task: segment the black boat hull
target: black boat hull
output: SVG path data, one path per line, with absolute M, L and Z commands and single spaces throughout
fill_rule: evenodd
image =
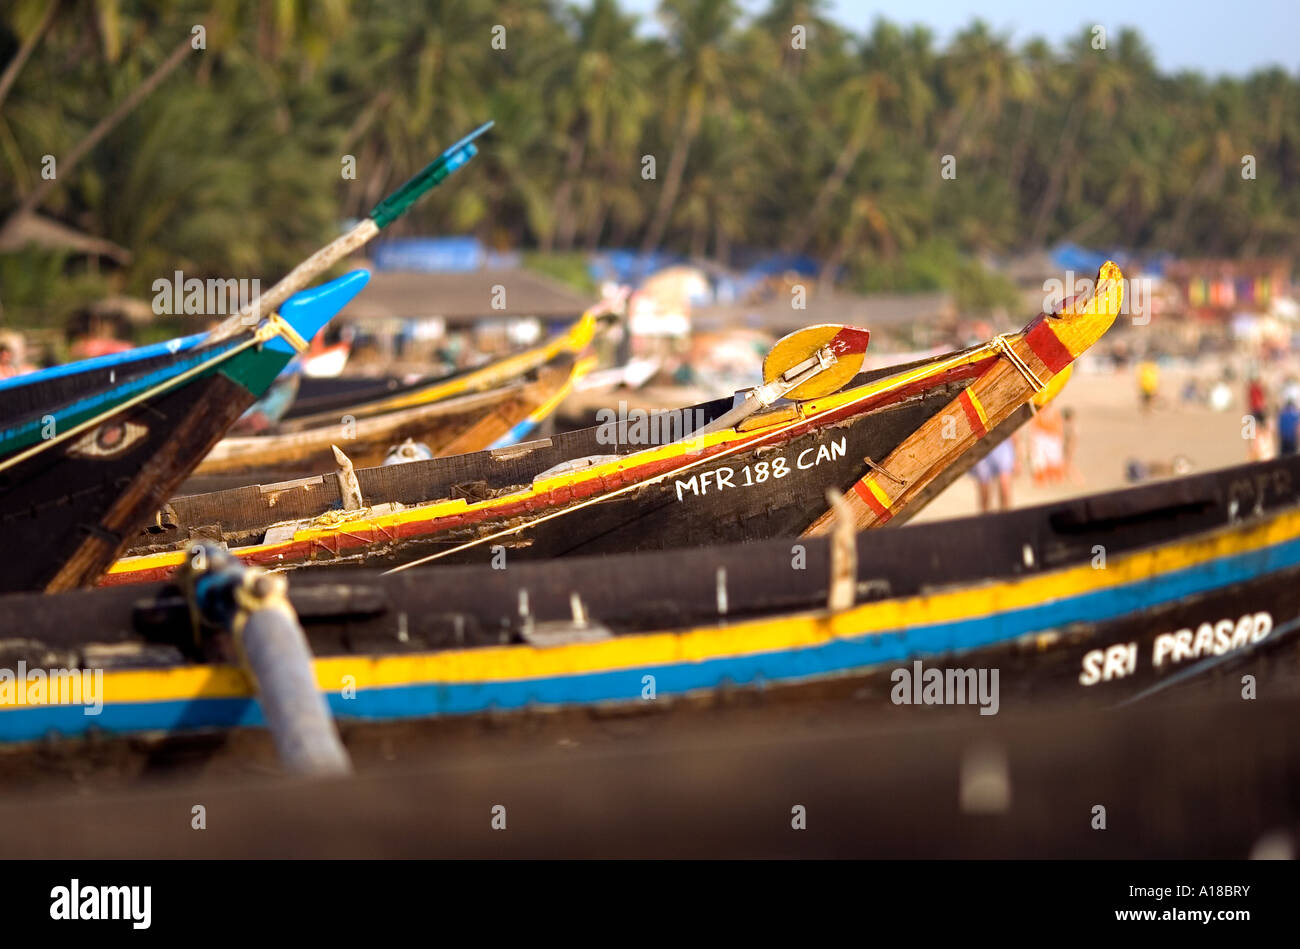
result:
M 953 704 L 952 682 L 965 685 L 958 702 L 986 711 L 1051 697 L 1115 704 L 1295 649 L 1300 618 L 1300 459 L 1289 459 L 1005 514 L 859 535 L 855 606 L 827 614 L 830 545 L 818 538 L 696 550 L 518 564 L 506 570 L 469 566 L 386 575 L 365 571 L 318 572 L 291 576 L 290 595 L 315 652 L 319 682 L 352 680 L 356 694 L 326 694 L 341 718 L 382 721 L 541 706 L 638 705 L 736 688 L 848 690 L 883 706 Z M 25 641 L 8 643 L 1 662 L 104 668 L 111 701 L 94 727 L 128 732 L 144 721 L 163 731 L 257 723 L 256 707 L 235 673 L 195 646 L 184 601 L 165 584 L 39 597 L 0 597 L 0 629 L 24 623 Z M 72 732 L 88 726 L 70 708 L 0 708 L 0 739 L 22 740 L 38 728 Z M 1247 696 L 1259 684 L 1220 676 L 1223 685 Z M 177 705 L 176 685 L 191 675 L 198 691 Z M 937 672 L 941 691 L 927 691 Z

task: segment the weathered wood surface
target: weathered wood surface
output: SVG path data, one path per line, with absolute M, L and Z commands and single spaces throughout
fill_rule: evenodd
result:
M 613 475 L 600 465 L 569 478 L 551 478 L 533 492 L 530 477 L 498 492 L 487 490 L 466 504 L 451 504 L 437 513 L 409 510 L 348 517 L 346 523 L 322 523 L 264 538 L 269 523 L 249 529 L 234 552 L 245 562 L 277 567 L 319 567 L 334 564 L 397 565 L 455 545 L 455 562 L 483 563 L 493 555 L 488 542 L 462 548 L 465 541 L 481 541 L 509 528 L 510 535 L 490 543 L 504 545 L 512 558 L 531 559 L 579 554 L 665 549 L 797 535 L 825 508 L 824 491 L 829 484 L 846 489 L 866 472 L 861 458 L 886 454 L 948 402 L 969 380 L 959 378 L 892 404 L 858 414 L 853 406 L 806 420 L 794 428 L 748 433 L 749 440 L 721 458 L 695 457 L 690 472 L 673 477 L 692 458 L 681 453 L 616 463 Z M 106 583 L 147 581 L 169 575 L 173 556 L 123 561 L 105 578 Z M 763 477 L 771 465 L 779 465 L 786 476 Z M 731 489 L 713 490 L 706 486 L 729 479 Z M 232 540 L 224 523 L 219 536 Z M 550 512 L 563 512 L 561 516 L 543 519 Z M 380 501 L 366 493 L 368 504 Z

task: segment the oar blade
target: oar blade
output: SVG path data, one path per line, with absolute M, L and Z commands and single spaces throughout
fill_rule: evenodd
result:
M 838 390 L 848 383 L 860 370 L 864 360 L 870 334 L 867 329 L 831 324 L 822 324 L 807 327 L 789 334 L 776 342 L 763 363 L 764 383 L 771 383 L 788 371 L 813 356 L 824 347 L 829 347 L 837 359 L 835 364 L 788 392 L 786 398 L 798 400 L 822 397 Z

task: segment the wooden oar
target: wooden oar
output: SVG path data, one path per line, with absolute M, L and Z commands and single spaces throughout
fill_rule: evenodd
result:
M 472 143 L 495 124 L 490 120 L 448 148 L 418 173 L 378 203 L 365 219 L 300 263 L 269 290 L 217 326 L 209 335 L 209 342 L 219 340 L 239 332 L 258 322 L 261 315 L 271 313 L 290 296 L 303 288 L 339 260 L 366 244 L 385 227 L 408 211 L 420 198 L 477 154 L 477 148 Z
M 915 501 L 925 488 L 961 455 L 1039 393 L 1049 391 L 1055 378 L 1068 371 L 1074 359 L 1099 339 L 1112 324 L 1122 301 L 1122 272 L 1109 260 L 1100 270 L 1093 297 L 1068 301 L 1056 314 L 1040 314 L 1020 333 L 1000 338 L 999 359 L 941 411 L 922 425 L 884 459 L 867 459 L 869 472 L 854 485 L 845 500 L 859 530 L 880 526 L 890 521 Z M 804 532 L 810 536 L 830 533 L 836 518 L 829 510 Z
M 764 384 L 750 390 L 741 402 L 716 419 L 680 440 L 691 440 L 706 434 L 731 428 L 780 399 L 805 400 L 827 395 L 841 388 L 851 380 L 862 366 L 870 336 L 869 330 L 829 324 L 806 327 L 787 335 L 774 344 L 763 364 Z

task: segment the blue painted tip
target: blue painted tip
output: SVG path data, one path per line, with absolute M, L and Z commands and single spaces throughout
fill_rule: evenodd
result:
M 445 167 L 449 174 L 463 166 L 478 153 L 477 147 L 470 144 L 446 156 Z
M 280 308 L 280 315 L 306 340 L 310 340 L 364 288 L 370 279 L 370 271 L 360 269 L 316 287 L 301 291 L 288 299 Z M 296 352 L 287 341 L 278 336 L 264 344 L 267 349 L 292 355 Z
M 444 151 L 443 155 L 450 155 L 458 150 L 463 148 L 481 136 L 494 126 L 494 120 L 490 120 L 479 127 Z

